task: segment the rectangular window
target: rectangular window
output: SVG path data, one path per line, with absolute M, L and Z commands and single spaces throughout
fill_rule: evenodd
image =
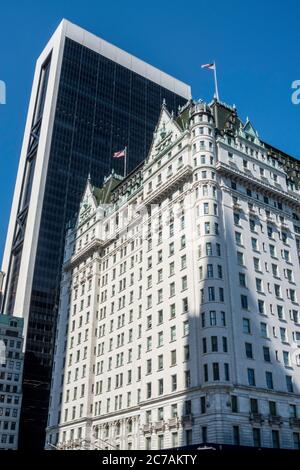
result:
M 239 265 L 244 265 L 244 254 L 241 252 L 237 252 L 237 261 Z
M 241 307 L 244 309 L 248 309 L 248 300 L 247 296 L 242 294 L 241 297 Z
M 271 362 L 270 353 L 269 347 L 264 346 L 263 348 L 263 352 L 264 360 L 267 362 Z
M 208 300 L 211 301 L 215 301 L 215 288 L 213 287 L 208 287 Z
M 229 381 L 230 379 L 229 369 L 229 365 L 228 363 L 224 363 L 224 375 L 225 381 Z
M 164 387 L 163 380 L 162 378 L 158 380 L 158 395 L 162 395 L 164 391 Z
M 237 245 L 242 245 L 242 234 L 239 232 L 235 232 L 235 240 Z
M 233 426 L 233 444 L 238 446 L 239 444 L 240 446 L 240 437 L 239 426 Z
M 300 448 L 300 433 L 298 432 L 293 432 L 293 446 L 294 448 L 299 450 Z
M 205 414 L 206 412 L 206 397 L 204 396 L 203 395 L 200 399 L 200 406 L 201 414 Z
M 279 431 L 277 430 L 272 430 L 272 444 L 273 448 L 279 448 L 280 446 L 280 440 Z
M 208 264 L 207 267 L 207 278 L 213 278 L 213 266 L 212 264 Z
M 171 341 L 175 341 L 176 339 L 176 326 L 172 326 L 170 329 L 170 339 Z
M 219 367 L 219 363 L 213 363 L 213 380 L 216 381 L 220 380 Z
M 205 363 L 203 367 L 204 375 L 204 381 L 207 382 L 208 380 L 208 365 L 206 364 Z
M 246 277 L 245 273 L 241 273 L 240 271 L 239 276 L 239 283 L 241 287 L 246 287 Z
M 210 311 L 209 314 L 210 322 L 210 326 L 216 326 L 217 322 L 216 317 L 216 311 Z
M 211 351 L 213 352 L 217 352 L 218 350 L 218 337 L 216 336 L 211 336 Z
M 256 385 L 255 380 L 255 373 L 254 369 L 250 368 L 247 369 L 248 379 L 248 383 L 250 386 L 254 386 Z
M 266 370 L 265 376 L 266 374 L 266 382 L 267 388 L 271 389 L 275 388 L 273 386 L 273 376 L 271 372 L 267 371 Z
M 257 413 L 259 412 L 258 407 L 258 400 L 253 398 L 250 398 L 250 412 L 253 413 Z
M 256 447 L 261 447 L 261 432 L 259 428 L 253 428 L 253 446 Z
M 192 429 L 189 429 L 185 431 L 185 435 L 186 437 L 185 436 L 186 445 L 192 445 L 193 442 Z
M 294 393 L 294 390 L 292 377 L 287 375 L 286 377 L 286 381 L 287 391 L 291 393 Z
M 250 343 L 245 343 L 245 347 L 246 357 L 249 359 L 253 359 L 253 351 L 252 344 Z
M 176 364 L 176 350 L 172 350 L 171 353 L 171 366 L 177 365 Z

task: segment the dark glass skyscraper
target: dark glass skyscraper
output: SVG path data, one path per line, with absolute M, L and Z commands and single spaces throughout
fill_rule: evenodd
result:
M 132 170 L 147 154 L 163 100 L 167 103 L 168 108 L 174 112 L 190 98 L 190 87 L 74 25 L 64 20 L 47 45 L 37 62 L 19 167 L 2 269 L 6 273 L 3 312 L 24 317 L 24 330 L 27 335 L 24 374 L 24 391 L 21 424 L 21 446 L 28 448 L 42 447 L 44 443 L 44 432 L 46 425 L 57 307 L 66 225 L 76 211 L 89 173 L 96 185 L 101 185 L 103 178 L 114 168 L 117 173 L 123 173 L 123 159 L 112 159 L 113 152 L 128 146 L 128 171 Z

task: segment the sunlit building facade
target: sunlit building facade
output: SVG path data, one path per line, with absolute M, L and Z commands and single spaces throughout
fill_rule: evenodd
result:
M 235 108 L 215 101 L 209 103 L 189 101 L 176 117 L 163 105 L 147 159 L 124 179 L 113 172 L 99 190 L 88 180 L 76 221 L 70 228 L 66 240 L 47 432 L 46 447 L 112 449 L 158 449 L 209 443 L 267 447 L 300 448 L 300 348 L 299 263 L 300 241 L 300 197 L 297 161 L 263 142 L 250 122 L 242 123 Z

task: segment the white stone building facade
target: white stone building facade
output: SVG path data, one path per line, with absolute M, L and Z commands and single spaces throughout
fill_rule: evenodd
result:
M 235 109 L 215 101 L 210 104 L 190 101 L 180 112 L 177 118 L 169 114 L 164 104 L 149 154 L 145 162 L 124 179 L 112 174 L 98 190 L 88 181 L 76 223 L 68 230 L 60 301 L 46 447 L 115 449 L 160 449 L 208 442 L 238 445 L 291 448 L 300 448 L 300 310 L 299 263 L 300 241 L 300 193 L 297 187 L 297 168 L 295 160 L 261 141 L 250 122 L 241 123 Z

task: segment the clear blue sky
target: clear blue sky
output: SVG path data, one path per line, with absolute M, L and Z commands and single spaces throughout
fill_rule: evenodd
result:
M 7 87 L 7 105 L 0 105 L 0 259 L 4 244 L 31 86 L 35 61 L 50 36 L 63 17 L 72 21 L 159 68 L 190 84 L 195 98 L 211 99 L 213 94 L 212 72 L 200 69 L 200 64 L 216 60 L 218 68 L 220 99 L 230 104 L 235 104 L 242 119 L 249 116 L 262 138 L 296 157 L 300 157 L 299 127 L 300 119 L 300 106 L 291 104 L 291 82 L 300 78 L 300 4 L 298 0 L 253 0 L 247 3 L 237 0 L 189 0 L 140 1 L 134 0 L 74 0 L 12 1 L 2 3 L 0 10 L 0 80 L 5 80 Z

